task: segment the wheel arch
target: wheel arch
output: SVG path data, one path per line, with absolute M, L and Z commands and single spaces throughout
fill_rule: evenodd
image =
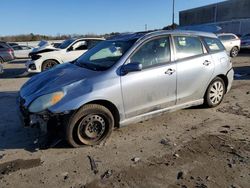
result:
M 107 100 L 95 100 L 91 101 L 83 105 L 83 106 L 89 104 L 98 104 L 103 106 L 110 110 L 110 111 L 112 114 L 114 118 L 115 123 L 115 127 L 119 127 L 120 118 L 119 111 L 115 104 L 114 104 L 111 102 Z
M 52 60 L 56 62 L 58 63 L 56 64 L 61 64 L 59 60 L 55 58 L 50 58 L 45 60 L 42 62 L 42 66 L 46 61 Z
M 221 78 L 224 82 L 226 91 L 227 92 L 228 83 L 228 79 L 226 75 L 221 74 L 219 76 L 218 74 L 215 78 L 217 77 Z
M 218 75 L 213 77 L 213 78 L 208 84 L 204 93 L 203 98 L 204 98 L 208 89 L 210 85 L 213 81 L 214 79 L 218 77 L 222 79 L 225 85 L 226 91 L 224 92 L 227 92 L 228 83 L 228 79 L 226 75 L 222 74 L 220 74 Z
M 51 58 L 43 60 L 41 64 L 40 65 L 40 70 L 43 71 L 43 67 L 45 62 L 51 60 L 56 62 L 58 66 L 60 63 L 61 65 L 60 61 L 59 61 L 55 58 Z

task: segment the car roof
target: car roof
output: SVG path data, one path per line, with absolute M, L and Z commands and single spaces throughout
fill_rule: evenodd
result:
M 123 41 L 134 40 L 141 40 L 145 38 L 157 36 L 168 34 L 171 35 L 189 35 L 202 36 L 206 37 L 217 38 L 217 36 L 216 35 L 212 33 L 196 31 L 180 30 L 159 30 L 155 31 L 143 32 L 129 33 L 125 33 L 119 34 L 108 39 L 109 40 L 119 40 Z
M 102 38 L 98 38 L 90 37 L 86 37 L 84 38 L 71 38 L 71 39 L 76 41 L 83 40 L 100 40 L 101 41 L 106 39 Z
M 235 34 L 231 33 L 221 33 L 217 34 L 217 36 L 221 36 L 230 35 L 237 36 Z

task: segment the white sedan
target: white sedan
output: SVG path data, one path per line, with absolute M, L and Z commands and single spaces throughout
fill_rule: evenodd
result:
M 15 58 L 27 58 L 29 57 L 29 53 L 33 50 L 33 47 L 22 45 L 17 45 L 12 47 L 14 51 L 14 54 Z
M 70 39 L 66 40 L 62 43 L 56 48 L 50 45 L 45 45 L 33 50 L 30 54 L 31 58 L 31 60 L 26 63 L 26 67 L 28 72 L 33 73 L 38 73 L 49 69 L 53 67 L 58 64 L 62 64 L 63 63 L 72 61 L 76 59 L 81 56 L 81 55 L 101 41 L 105 40 L 102 38 L 82 38 L 80 39 Z

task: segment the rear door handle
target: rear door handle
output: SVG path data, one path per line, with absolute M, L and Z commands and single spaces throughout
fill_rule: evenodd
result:
M 203 64 L 203 65 L 207 66 L 211 64 L 211 61 L 205 60 Z
M 176 71 L 173 69 L 169 68 L 165 73 L 166 74 L 171 75 Z

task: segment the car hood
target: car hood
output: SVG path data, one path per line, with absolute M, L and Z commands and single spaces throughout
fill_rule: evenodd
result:
M 98 72 L 83 68 L 69 63 L 64 63 L 66 64 L 57 65 L 57 67 L 46 71 L 34 76 L 28 81 L 23 85 L 20 91 L 20 96 L 25 99 L 27 103 L 31 102 L 32 100 L 42 95 L 43 95 L 58 91 L 64 91 L 68 88 L 67 87 L 77 82 L 82 82 L 98 74 Z
M 31 51 L 30 55 L 35 55 L 36 54 L 48 52 L 54 51 L 58 51 L 61 49 L 58 49 L 50 45 L 46 44 L 40 47 L 36 48 L 35 48 Z

